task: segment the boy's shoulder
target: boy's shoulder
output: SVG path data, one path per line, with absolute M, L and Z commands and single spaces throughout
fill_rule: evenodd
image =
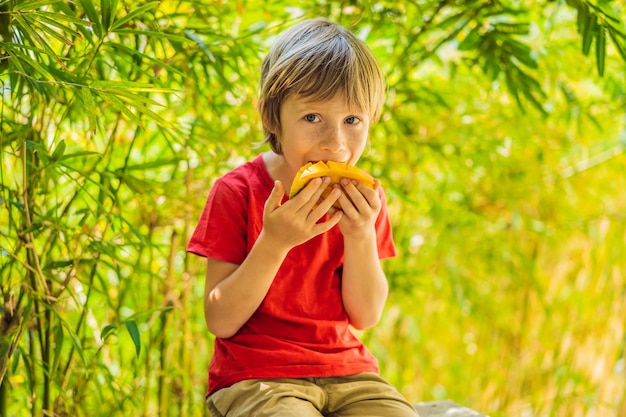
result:
M 268 181 L 272 182 L 263 161 L 262 153 L 252 159 L 245 162 L 226 173 L 216 181 L 217 183 L 226 184 L 232 186 L 238 186 L 248 187 L 253 186 L 266 185 Z
M 224 174 L 221 178 L 236 177 L 245 176 L 251 173 L 257 172 L 264 167 L 263 159 L 262 154 L 260 154 L 249 160 L 243 162 L 239 162 L 234 168 Z

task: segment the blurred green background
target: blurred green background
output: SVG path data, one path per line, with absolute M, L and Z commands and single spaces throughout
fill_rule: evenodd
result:
M 204 325 L 202 309 L 204 261 L 183 251 L 214 179 L 261 151 L 261 124 L 255 109 L 260 63 L 277 33 L 301 19 L 324 15 L 350 28 L 373 49 L 388 79 L 388 93 L 382 120 L 372 129 L 370 145 L 359 165 L 379 178 L 387 192 L 399 257 L 384 262 L 392 290 L 381 324 L 359 334 L 380 361 L 381 372 L 413 402 L 450 399 L 495 417 L 571 416 L 626 416 L 626 79 L 626 9 L 619 1 L 305 1 L 298 3 L 271 1 L 76 1 L 0 0 L 0 382 L 0 416 L 202 416 L 212 340 Z

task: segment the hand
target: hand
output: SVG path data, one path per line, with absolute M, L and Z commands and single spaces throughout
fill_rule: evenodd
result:
M 294 197 L 283 204 L 281 202 L 285 192 L 285 188 L 281 181 L 276 181 L 273 189 L 265 203 L 264 214 L 264 224 L 262 232 L 264 238 L 269 240 L 279 248 L 287 250 L 329 230 L 337 224 L 343 216 L 341 211 L 334 212 L 329 219 L 322 222 L 318 222 L 330 209 L 332 205 L 341 195 L 341 190 L 333 190 L 325 199 L 320 200 L 322 193 L 328 186 L 330 182 L 330 177 L 312 179 L 307 186 Z
M 375 236 L 375 223 L 381 208 L 381 202 L 378 190 L 381 181 L 374 179 L 374 190 L 354 180 L 350 180 L 343 178 L 341 182 L 342 193 L 338 200 L 342 208 L 344 215 L 339 222 L 340 229 L 345 238 L 356 238 L 361 239 L 367 237 Z

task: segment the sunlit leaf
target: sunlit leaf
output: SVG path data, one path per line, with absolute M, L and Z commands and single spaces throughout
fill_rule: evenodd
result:
M 117 330 L 117 326 L 113 324 L 107 324 L 102 330 L 100 334 L 100 340 L 105 341 L 110 335 L 114 334 Z
M 582 35 L 582 50 L 585 55 L 588 55 L 593 41 L 593 37 L 595 36 L 597 23 L 597 19 L 596 15 L 592 13 L 588 13 L 585 20 Z
M 95 6 L 92 0 L 79 0 L 79 1 L 83 8 L 89 20 L 93 25 L 94 31 L 96 35 L 100 38 L 102 38 L 104 32 L 101 20 L 99 14 L 96 10 Z
M 61 0 L 25 0 L 18 2 L 11 8 L 15 11 L 27 11 L 37 9 L 41 7 L 50 5 L 51 4 L 61 2 Z
M 527 35 L 529 32 L 529 23 L 517 23 L 499 22 L 494 23 L 494 31 L 505 34 L 510 35 Z
M 63 64 L 61 60 L 46 40 L 41 35 L 34 31 L 32 25 L 26 19 L 19 15 L 13 16 L 13 18 L 16 25 L 19 25 L 19 29 L 23 34 L 31 39 L 31 42 L 38 44 L 45 53 L 52 58 L 62 66 Z
M 182 36 L 168 33 L 164 32 L 158 32 L 146 30 L 134 29 L 123 29 L 119 28 L 115 30 L 115 33 L 122 35 L 141 35 L 152 38 L 157 39 L 166 39 L 179 42 L 186 43 L 191 43 L 190 39 Z
M 141 126 L 142 122 L 140 118 L 131 111 L 123 101 L 118 98 L 115 94 L 111 94 L 103 92 L 99 92 L 99 94 L 104 100 L 110 104 L 116 109 L 128 117 L 128 119 Z
M 110 30 L 112 21 L 113 21 L 116 10 L 116 0 L 101 0 L 102 25 L 105 32 L 107 32 Z
M 156 66 L 161 67 L 165 70 L 167 70 L 169 74 L 175 74 L 180 76 L 184 76 L 184 73 L 179 69 L 175 67 L 163 60 L 156 59 L 155 57 L 148 55 L 122 44 L 118 43 L 111 42 L 107 44 L 107 47 L 111 48 L 129 56 L 137 56 L 143 60 L 147 60 L 151 62 Z M 154 78 L 155 83 L 160 81 Z
M 59 22 L 59 18 L 60 14 L 52 14 L 46 15 L 39 13 L 34 18 L 30 19 L 31 25 L 37 27 L 48 35 L 58 40 L 67 45 L 72 45 L 73 41 L 67 36 L 63 36 L 61 33 L 67 33 L 68 35 L 79 36 L 77 31 Z M 61 32 L 60 34 L 58 30 L 52 28 L 58 28 Z
M 598 73 L 600 76 L 604 76 L 605 59 L 606 51 L 606 28 L 601 23 L 598 27 L 596 37 L 596 61 Z
M 626 61 L 626 47 L 619 41 L 611 30 L 608 30 L 608 33 L 612 40 L 615 47 L 624 61 L 625 63 Z
M 152 1 L 154 2 L 149 2 L 135 9 L 130 11 L 129 13 L 124 16 L 120 18 L 115 20 L 111 26 L 111 30 L 115 31 L 123 26 L 130 21 L 157 7 L 161 3 L 157 1 Z
M 91 85 L 92 88 L 101 89 L 106 92 L 111 93 L 119 92 L 120 94 L 124 94 L 127 92 L 141 92 L 164 93 L 172 93 L 178 91 L 171 88 L 160 88 L 153 85 L 126 81 L 118 81 L 96 80 Z
M 61 140 L 57 145 L 57 146 L 51 155 L 52 159 L 58 159 L 62 157 L 64 155 L 66 147 L 66 144 L 64 140 Z
M 139 330 L 135 321 L 131 320 L 125 320 L 124 323 L 129 334 L 135 346 L 136 352 L 136 356 L 138 357 L 140 353 L 141 347 L 141 338 Z
M 61 324 L 57 324 L 54 333 L 54 343 L 53 362 L 52 369 L 56 369 L 62 358 L 62 352 L 64 337 L 63 327 Z
M 76 91 L 78 97 L 83 106 L 86 111 L 86 115 L 89 121 L 89 128 L 92 132 L 96 133 L 97 121 L 97 111 L 94 97 L 90 89 L 86 88 L 77 88 Z

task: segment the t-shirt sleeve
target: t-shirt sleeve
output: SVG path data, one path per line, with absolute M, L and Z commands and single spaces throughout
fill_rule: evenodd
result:
M 384 259 L 393 257 L 397 254 L 395 245 L 393 239 L 392 228 L 388 212 L 384 190 L 380 186 L 379 190 L 379 194 L 381 202 L 381 209 L 376 222 L 376 226 L 378 250 L 379 259 Z
M 194 254 L 240 265 L 246 257 L 246 244 L 247 216 L 245 199 L 228 184 L 219 178 L 211 190 L 197 225 L 187 246 L 187 251 Z

